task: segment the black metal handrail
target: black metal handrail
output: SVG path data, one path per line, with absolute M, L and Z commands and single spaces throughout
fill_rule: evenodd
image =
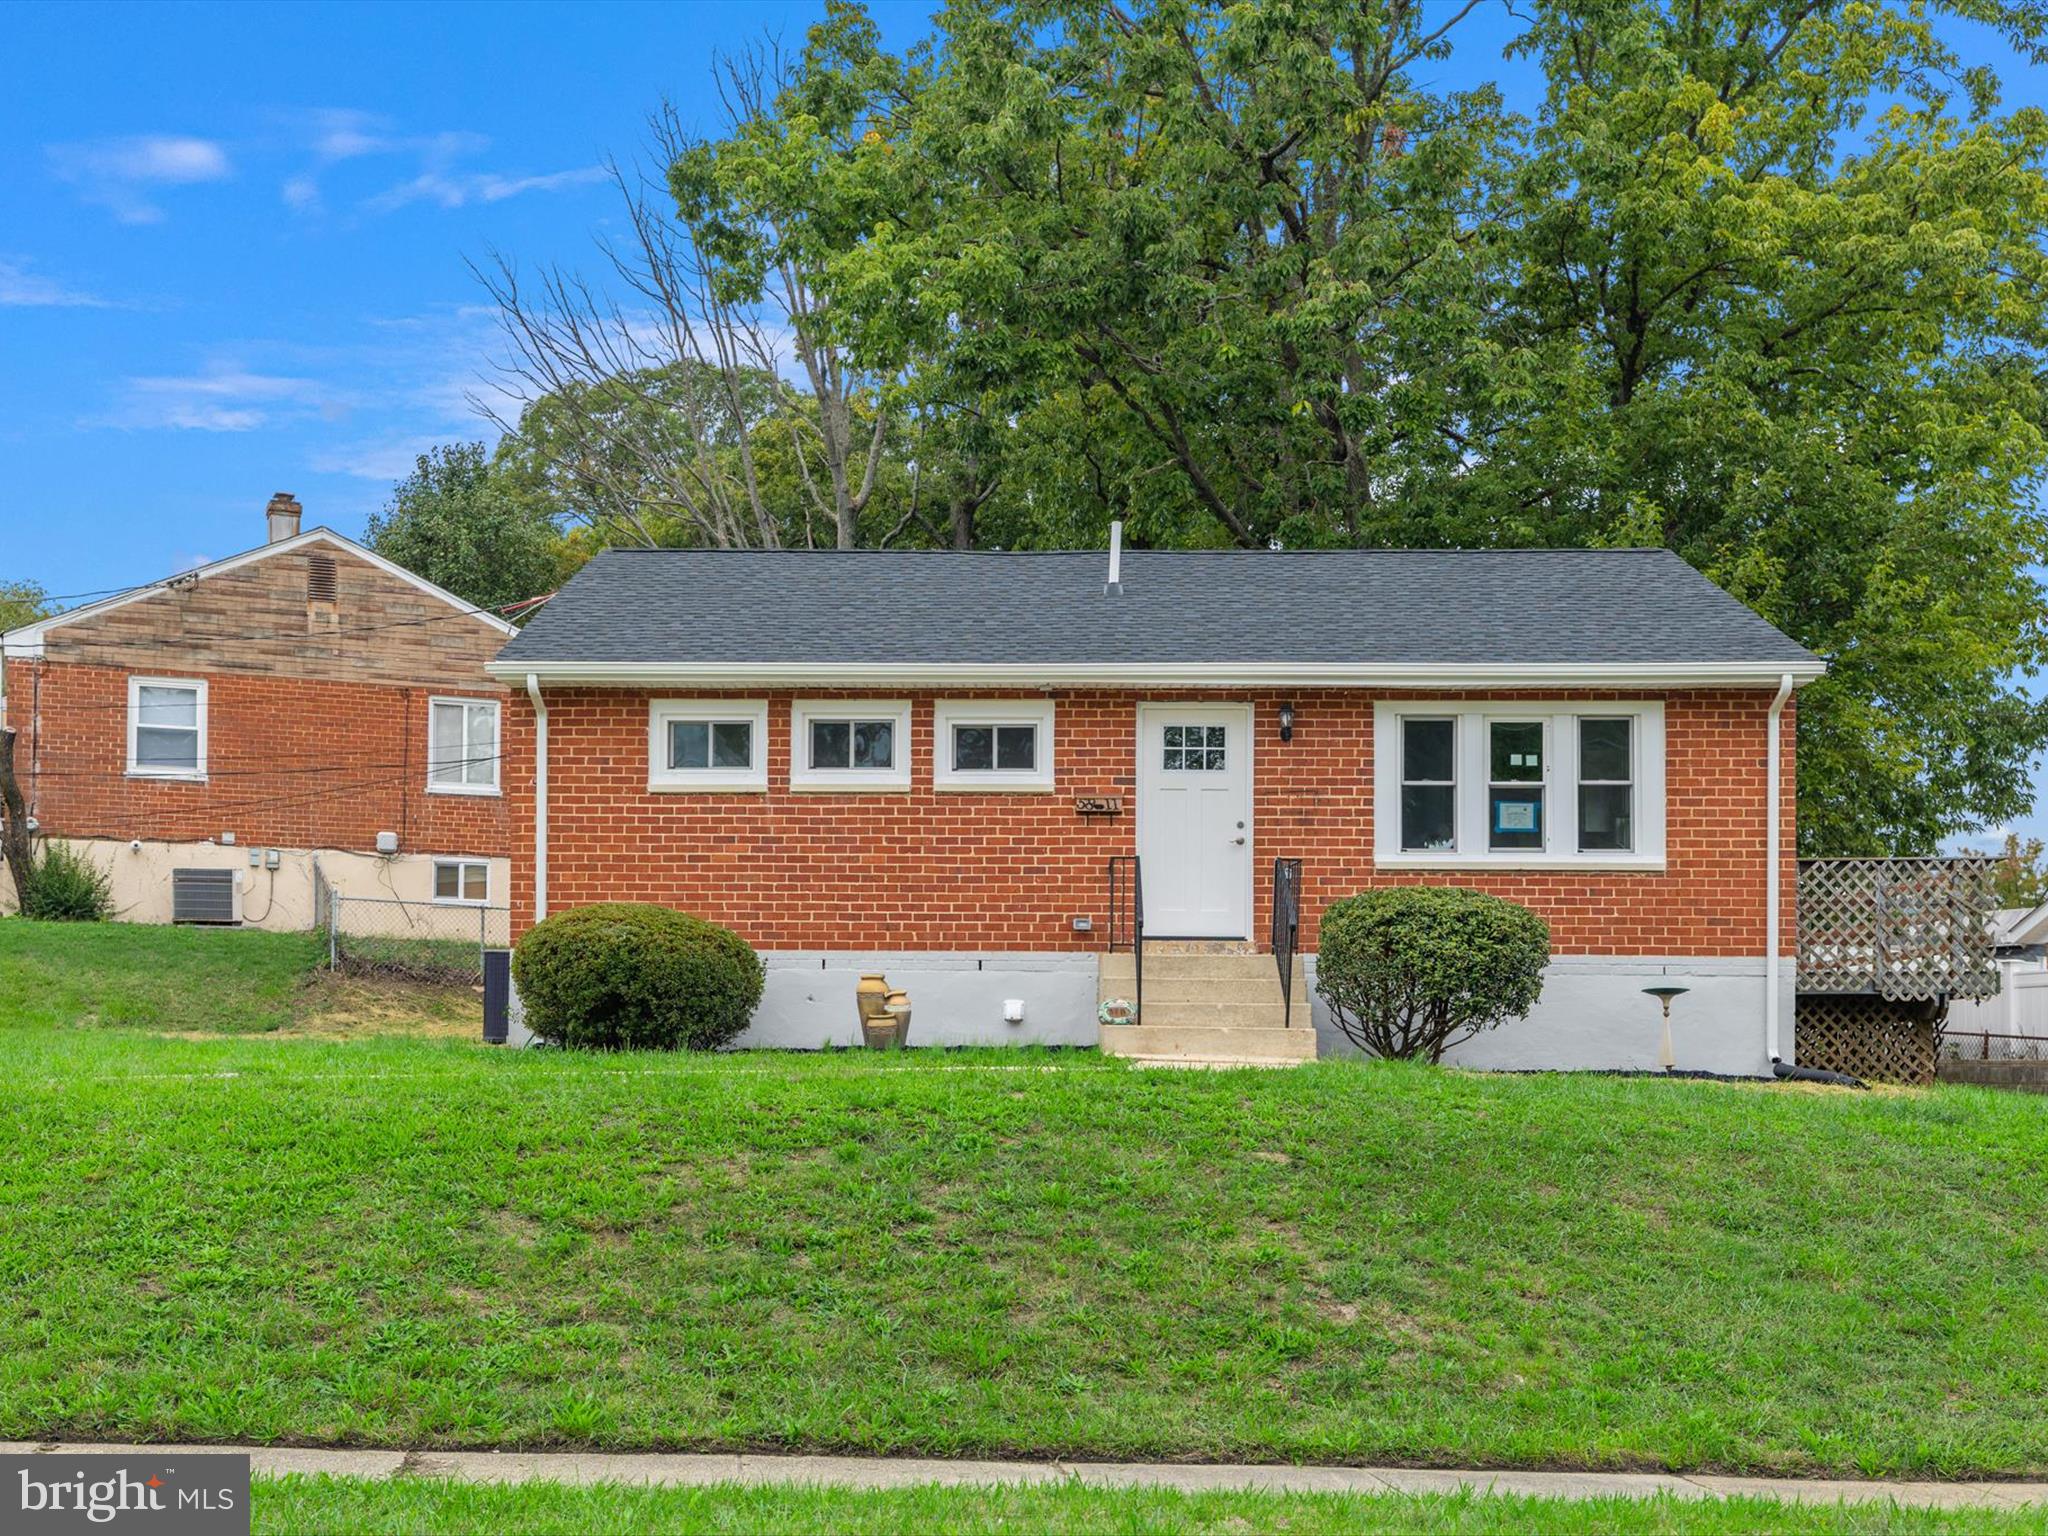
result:
M 1278 858 L 1274 861 L 1271 945 L 1275 957 L 1283 1000 L 1283 1027 L 1291 1027 L 1291 998 L 1293 967 L 1298 936 L 1301 859 Z
M 1111 952 L 1128 946 L 1134 957 L 1134 1003 L 1137 1021 L 1143 1022 L 1143 964 L 1144 920 L 1141 861 L 1138 855 L 1111 856 L 1108 862 L 1110 925 L 1108 948 Z M 1128 920 L 1123 916 L 1126 904 L 1130 909 Z

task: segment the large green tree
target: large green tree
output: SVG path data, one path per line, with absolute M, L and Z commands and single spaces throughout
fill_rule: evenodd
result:
M 735 237 L 772 228 L 802 249 L 816 329 L 884 385 L 880 403 L 935 426 L 917 481 L 973 473 L 1001 488 L 971 538 L 1070 543 L 1120 514 L 1142 542 L 1189 544 L 1662 544 L 1676 550 L 1828 659 L 1832 673 L 1801 697 L 1801 845 L 1814 852 L 1916 851 L 2023 810 L 2048 717 L 2012 680 L 2043 662 L 2044 353 L 2048 353 L 2048 123 L 2037 110 L 2001 111 L 1990 73 L 1964 67 L 1941 37 L 1947 18 L 1989 23 L 2037 58 L 2042 11 L 1988 0 L 1553 0 L 1530 9 L 1516 46 L 1541 65 L 1547 89 L 1532 119 L 1511 116 L 1491 89 L 1449 92 L 1430 83 L 1471 8 L 1396 0 L 953 0 L 928 44 L 897 60 L 858 7 L 834 5 L 783 89 L 679 167 L 675 188 L 700 215 L 714 192 L 746 210 Z
M 0 581 L 0 633 L 47 617 L 51 610 L 45 590 L 36 583 L 24 580 Z
M 369 519 L 365 542 L 378 553 L 479 607 L 497 609 L 548 593 L 556 583 L 561 566 L 561 546 L 552 520 L 495 470 L 483 443 L 469 442 L 436 447 L 418 457 L 413 472 L 396 486 L 385 510 Z

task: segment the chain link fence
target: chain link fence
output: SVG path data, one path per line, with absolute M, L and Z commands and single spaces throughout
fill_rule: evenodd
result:
M 419 902 L 343 895 L 329 888 L 326 899 L 330 967 L 343 973 L 448 985 L 481 985 L 484 950 L 509 947 L 509 909 L 503 907 Z

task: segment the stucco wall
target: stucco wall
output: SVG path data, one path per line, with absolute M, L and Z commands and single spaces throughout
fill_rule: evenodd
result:
M 238 902 L 244 926 L 281 931 L 305 931 L 315 926 L 314 865 L 316 857 L 329 884 L 344 896 L 401 901 L 420 906 L 434 906 L 434 855 L 419 852 L 392 857 L 243 844 L 142 842 L 139 848 L 118 840 L 66 840 L 109 876 L 118 918 L 130 922 L 167 923 L 172 920 L 171 872 L 179 868 L 230 869 L 239 875 Z M 510 860 L 501 857 L 484 860 L 491 865 L 491 905 L 502 908 L 509 885 Z M 354 931 L 377 931 L 375 908 L 348 914 Z M 12 883 L 0 875 L 0 910 L 13 910 Z M 267 853 L 278 853 L 278 869 L 267 868 Z M 501 929 L 502 913 L 491 919 Z M 260 863 L 251 867 L 252 850 Z

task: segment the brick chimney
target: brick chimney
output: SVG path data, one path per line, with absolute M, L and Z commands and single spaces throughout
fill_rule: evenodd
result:
M 266 508 L 269 544 L 296 537 L 300 531 L 302 504 L 288 492 L 278 492 L 271 497 Z

